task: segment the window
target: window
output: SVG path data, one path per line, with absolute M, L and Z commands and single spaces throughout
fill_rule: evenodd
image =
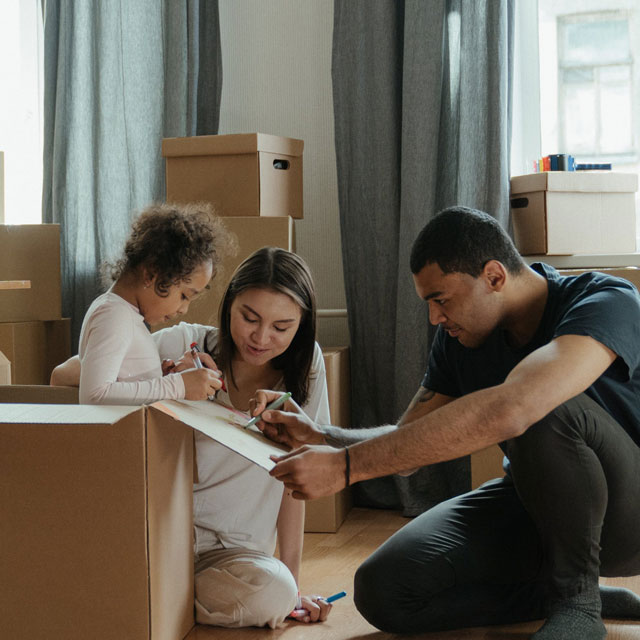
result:
M 632 96 L 632 81 L 633 61 L 630 42 L 628 17 L 624 14 L 601 12 L 558 17 L 558 62 L 559 148 L 572 149 L 573 155 L 587 156 L 589 160 L 632 161 L 636 158 L 633 130 Z
M 539 0 L 539 38 L 541 126 L 541 155 L 556 153 L 570 153 L 580 162 L 611 162 L 617 170 L 638 171 L 640 120 L 640 64 L 640 37 L 638 21 L 638 5 L 636 0 Z
M 41 223 L 43 137 L 42 108 L 42 62 L 43 30 L 41 8 L 41 0 L 0 0 L 0 83 L 2 98 L 0 102 L 0 149 L 4 154 L 4 223 L 11 224 Z M 2 176 L 0 176 L 0 198 L 2 197 Z M 2 201 L 0 200 L 0 218 L 2 218 Z

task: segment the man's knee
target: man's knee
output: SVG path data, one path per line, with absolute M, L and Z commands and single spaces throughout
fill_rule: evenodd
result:
M 413 618 L 416 610 L 415 594 L 410 593 L 409 585 L 397 574 L 404 573 L 404 568 L 395 563 L 390 555 L 381 554 L 379 549 L 359 567 L 354 577 L 354 602 L 357 609 L 368 622 L 380 630 L 390 633 L 403 633 L 415 631 Z M 429 628 L 424 618 L 420 630 L 424 631 Z M 411 576 L 407 576 L 407 583 L 412 582 Z M 422 594 L 423 601 L 428 598 L 427 594 Z
M 393 632 L 399 631 L 395 627 L 397 620 L 397 608 L 389 592 L 388 571 L 383 567 L 375 554 L 366 560 L 357 570 L 354 577 L 354 602 L 358 612 L 371 624 L 382 631 Z

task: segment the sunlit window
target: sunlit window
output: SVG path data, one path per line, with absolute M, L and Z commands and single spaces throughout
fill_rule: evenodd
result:
M 580 154 L 595 158 L 605 156 L 608 161 L 635 159 L 632 101 L 632 78 L 633 60 L 630 43 L 628 16 L 608 13 L 595 13 L 572 16 L 559 16 L 558 21 L 558 53 L 559 109 L 560 113 L 559 142 L 562 148 L 571 149 L 574 155 Z
M 4 156 L 4 222 L 9 224 L 41 223 L 42 181 L 42 62 L 43 31 L 40 0 L 0 0 L 0 135 L 0 149 Z

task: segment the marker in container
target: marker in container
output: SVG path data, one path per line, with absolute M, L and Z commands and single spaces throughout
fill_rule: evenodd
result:
M 204 367 L 199 356 L 200 349 L 196 342 L 192 342 L 190 345 L 191 354 L 193 359 L 195 368 L 199 369 Z M 220 372 L 214 371 L 215 375 L 216 373 L 220 379 L 222 384 L 221 388 L 225 393 L 227 390 L 224 381 L 221 376 Z
M 292 396 L 291 392 L 287 392 L 266 406 L 264 410 L 258 415 L 254 417 L 245 425 L 244 430 L 256 424 L 260 419 L 263 413 L 268 410 L 275 409 L 279 407 L 287 401 Z

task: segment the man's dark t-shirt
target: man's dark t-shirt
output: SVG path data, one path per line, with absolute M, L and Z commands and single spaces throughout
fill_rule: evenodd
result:
M 449 397 L 459 397 L 477 390 L 501 384 L 516 365 L 533 351 L 561 335 L 577 335 L 590 336 L 611 349 L 619 356 L 586 393 L 612 415 L 640 447 L 640 297 L 634 286 L 625 280 L 595 272 L 585 273 L 578 276 L 562 276 L 547 264 L 535 263 L 532 268 L 547 279 L 549 288 L 547 301 L 541 322 L 531 341 L 523 347 L 513 348 L 507 344 L 504 331 L 500 329 L 493 332 L 482 346 L 474 349 L 465 347 L 439 326 L 436 333 L 423 383 L 424 387 Z

